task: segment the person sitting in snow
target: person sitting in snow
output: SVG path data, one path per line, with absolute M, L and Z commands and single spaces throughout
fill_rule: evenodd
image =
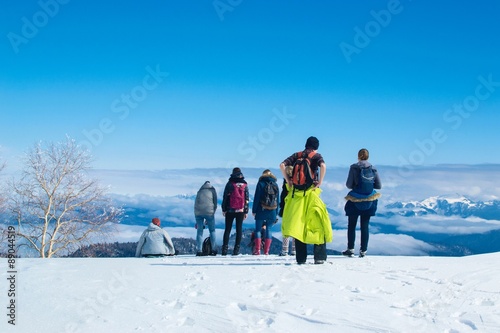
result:
M 159 218 L 155 217 L 152 221 L 148 227 L 142 234 L 137 245 L 136 252 L 136 257 L 160 257 L 172 255 L 176 254 L 174 246 L 172 241 L 169 235 L 166 230 L 159 227 L 161 223 Z

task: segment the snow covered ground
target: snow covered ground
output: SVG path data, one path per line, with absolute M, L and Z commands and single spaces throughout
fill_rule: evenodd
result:
M 440 332 L 448 333 L 469 332 L 500 332 L 500 253 L 464 257 L 427 257 L 371 256 L 363 258 L 330 257 L 325 265 L 313 265 L 311 255 L 307 265 L 297 265 L 292 257 L 265 256 L 209 257 L 182 256 L 159 259 L 116 258 L 112 259 L 17 259 L 15 326 L 8 324 L 8 270 L 5 259 L 1 261 L 1 295 L 3 312 L 0 331 L 29 333 L 42 332 L 323 332 Z

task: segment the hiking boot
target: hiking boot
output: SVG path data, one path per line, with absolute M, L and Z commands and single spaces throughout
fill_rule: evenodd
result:
M 223 245 L 222 248 L 222 252 L 221 254 L 222 256 L 226 256 L 228 251 L 228 245 Z
M 234 249 L 233 250 L 233 256 L 239 255 L 240 246 L 239 245 L 235 245 Z
M 215 250 L 214 250 L 210 252 L 210 256 L 216 256 L 217 255 L 217 251 Z
M 359 256 L 361 258 L 365 257 L 366 253 L 366 251 L 360 251 Z
M 353 257 L 354 255 L 354 249 L 348 249 L 344 251 L 343 250 L 342 255 L 349 257 Z
M 264 244 L 264 253 L 265 255 L 269 255 L 269 252 L 272 241 L 272 239 L 267 239 L 266 237 Z
M 203 252 L 196 252 L 196 256 L 203 256 Z
M 315 259 L 314 264 L 324 264 L 325 261 L 323 260 L 316 260 Z

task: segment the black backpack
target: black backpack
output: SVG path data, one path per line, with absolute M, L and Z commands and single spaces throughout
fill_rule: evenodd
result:
M 278 207 L 278 203 L 277 198 L 278 200 L 279 189 L 276 183 L 272 181 L 267 181 L 265 186 L 264 187 L 260 202 L 263 209 L 268 210 L 274 210 Z
M 203 242 L 202 247 L 202 254 L 203 256 L 207 256 L 211 254 L 212 250 L 211 242 L 210 237 L 206 237 Z

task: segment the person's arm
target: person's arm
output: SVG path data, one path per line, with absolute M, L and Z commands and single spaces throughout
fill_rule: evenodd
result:
M 215 188 L 212 187 L 213 200 L 214 209 L 214 213 L 216 212 L 217 208 L 217 194 Z
M 248 183 L 246 187 L 245 185 L 245 197 L 244 214 L 244 220 L 245 218 L 246 220 L 249 209 L 249 194 Z
M 252 214 L 255 218 L 255 216 L 257 212 L 261 207 L 260 200 L 262 190 L 260 184 L 261 184 L 260 180 L 257 184 L 254 195 L 254 199 L 252 209 Z
M 169 249 L 169 254 L 174 255 L 175 253 L 175 249 L 172 241 L 167 231 L 163 229 L 162 229 L 163 231 L 165 243 L 167 247 L 168 251 Z
M 290 187 L 292 186 L 292 182 L 291 178 L 287 175 L 286 170 L 287 165 L 286 167 L 285 161 L 280 164 L 280 169 L 283 176 L 286 182 Z
M 322 162 L 320 166 L 320 171 L 319 178 L 318 182 L 315 187 L 319 187 L 321 186 L 323 181 L 326 174 L 326 168 L 327 170 L 326 163 Z
M 277 194 L 277 203 L 279 203 L 277 206 L 276 211 L 276 216 L 279 216 L 280 208 L 281 210 L 281 204 L 280 206 L 281 200 L 280 200 L 281 198 L 280 197 L 279 188 L 276 182 L 276 188 L 278 189 Z M 276 219 L 276 223 L 278 221 L 277 217 Z
M 356 185 L 355 181 L 355 177 L 354 168 L 351 166 L 349 170 L 348 177 L 346 181 L 346 187 L 349 189 L 354 189 Z
M 225 187 L 223 194 L 223 197 L 221 205 L 222 213 L 224 217 L 228 207 L 229 203 L 228 200 L 229 190 L 230 182 L 228 182 Z
M 382 187 L 380 178 L 377 170 L 375 169 L 373 169 L 373 170 L 375 174 L 374 185 L 374 189 L 381 189 Z
M 145 232 L 143 232 L 139 240 L 137 245 L 135 257 L 140 257 L 141 255 L 141 251 L 144 244 L 145 238 Z

